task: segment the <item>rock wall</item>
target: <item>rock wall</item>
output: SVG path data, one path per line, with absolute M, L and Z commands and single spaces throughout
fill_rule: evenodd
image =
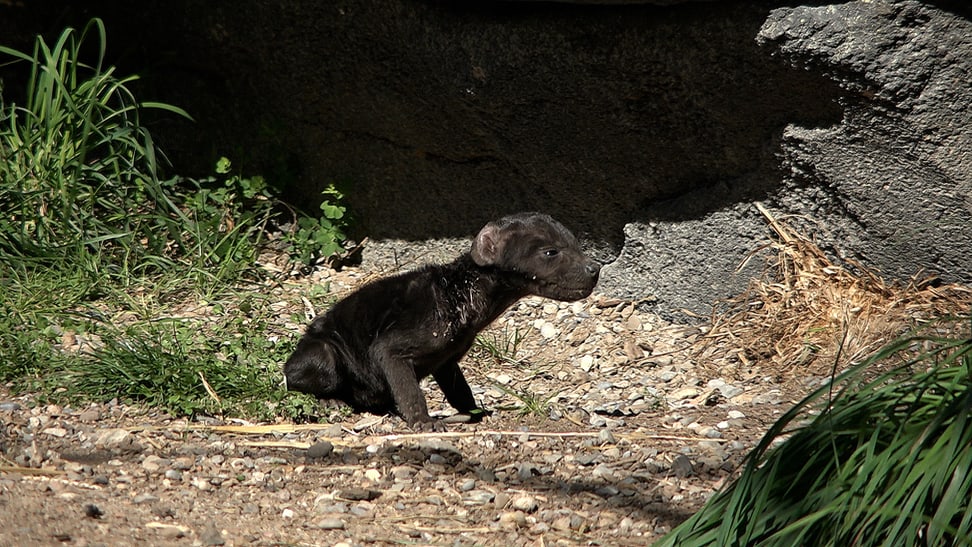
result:
M 919 270 L 971 282 L 972 170 L 969 9 L 965 3 L 879 0 L 783 7 L 769 1 L 630 3 L 359 0 L 352 2 L 191 2 L 187 0 L 103 1 L 79 5 L 40 0 L 30 9 L 0 5 L 0 34 L 28 19 L 51 27 L 97 15 L 107 19 L 110 44 L 123 68 L 142 71 L 145 95 L 186 107 L 198 120 L 196 124 L 160 123 L 156 132 L 180 172 L 206 172 L 218 155 L 230 155 L 238 166 L 286 185 L 294 200 L 312 205 L 317 190 L 333 180 L 345 191 L 356 218 L 355 236 L 372 238 L 365 259 L 404 255 L 441 257 L 434 249 L 457 248 L 487 220 L 515 210 L 546 210 L 582 235 L 593 254 L 605 263 L 601 291 L 639 300 L 670 318 L 681 308 L 705 315 L 716 300 L 738 293 L 762 266 L 759 257 L 736 270 L 770 235 L 752 202 L 763 201 L 778 215 L 799 214 L 824 243 L 891 275 L 910 276 Z
M 907 277 L 922 271 L 953 281 L 972 281 L 972 23 L 966 18 L 916 1 L 896 2 L 854 2 L 833 6 L 774 10 L 756 38 L 800 68 L 825 74 L 846 90 L 841 102 L 844 118 L 834 127 L 815 129 L 792 125 L 786 129 L 782 146 L 786 185 L 774 200 L 785 211 L 808 216 L 821 224 L 829 241 L 890 276 Z

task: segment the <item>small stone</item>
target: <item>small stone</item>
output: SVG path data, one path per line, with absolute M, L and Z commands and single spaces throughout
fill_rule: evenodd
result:
M 501 526 L 507 528 L 523 528 L 527 526 L 527 519 L 523 512 L 519 511 L 512 511 L 510 512 L 505 512 L 500 515 L 498 520 Z
M 14 402 L 0 402 L 0 411 L 9 412 L 13 412 L 21 410 L 22 406 L 18 403 Z
M 743 419 L 747 416 L 745 414 L 737 410 L 731 410 L 727 413 L 727 417 L 731 420 L 738 420 Z
M 677 401 L 694 398 L 698 396 L 699 392 L 697 388 L 691 387 L 688 387 L 677 390 L 669 395 L 669 399 Z
M 96 422 L 100 420 L 102 416 L 100 410 L 97 408 L 92 407 L 85 410 L 80 413 L 78 417 L 82 422 Z
M 605 498 L 613 497 L 619 494 L 620 490 L 616 487 L 612 485 L 604 485 L 595 489 L 594 493 Z
M 146 524 L 146 527 L 157 531 L 161 536 L 169 538 L 180 538 L 185 536 L 189 532 L 189 528 L 181 525 L 171 524 L 167 524 L 153 521 Z
M 593 356 L 589 355 L 583 355 L 579 360 L 579 365 L 581 369 L 585 372 L 589 372 L 593 367 L 595 361 Z
M 192 486 L 202 491 L 208 492 L 213 490 L 213 485 L 207 480 L 203 478 L 199 477 L 193 477 L 191 481 Z
M 407 481 L 414 475 L 415 471 L 412 467 L 408 466 L 401 465 L 391 468 L 390 472 L 395 481 Z
M 183 479 L 183 475 L 181 471 L 174 469 L 170 469 L 165 471 L 164 476 L 165 478 L 176 481 L 180 481 Z
M 219 528 L 212 524 L 209 524 L 202 529 L 199 533 L 199 541 L 206 546 L 220 546 L 226 543 L 222 533 Z
M 468 479 L 459 485 L 459 490 L 462 492 L 466 492 L 470 491 L 474 489 L 476 485 L 475 479 Z
M 753 397 L 752 404 L 756 405 L 761 404 L 772 404 L 774 405 L 782 403 L 782 398 L 779 390 L 774 389 L 757 395 Z
M 541 336 L 545 339 L 550 339 L 554 338 L 557 334 L 557 328 L 553 324 L 549 323 L 544 323 L 540 330 Z
M 131 433 L 124 429 L 105 429 L 97 432 L 92 440 L 95 445 L 106 447 L 115 447 L 131 442 Z
M 540 475 L 541 474 L 539 470 L 536 466 L 529 462 L 525 462 L 520 464 L 517 472 L 517 476 L 520 481 L 526 481 L 532 478 L 536 475 Z
M 655 375 L 660 381 L 665 382 L 669 382 L 678 376 L 677 372 L 670 370 L 660 371 Z
M 494 381 L 502 385 L 506 385 L 512 382 L 512 377 L 508 374 L 504 373 L 500 373 L 492 377 Z
M 152 454 L 150 454 L 144 458 L 141 465 L 143 469 L 150 473 L 157 473 L 161 468 L 169 465 L 169 461 Z
M 294 518 L 295 514 L 293 510 L 289 508 L 284 508 L 281 513 L 281 517 L 287 519 Z
M 68 435 L 68 431 L 62 427 L 50 427 L 52 428 L 47 428 L 42 431 L 42 433 L 52 436 L 62 438 Z
M 580 465 L 585 466 L 592 465 L 598 458 L 600 454 L 596 452 L 584 451 L 575 453 L 573 457 L 575 462 Z
M 598 441 L 600 445 L 609 444 L 616 444 L 616 440 L 611 430 L 607 429 L 603 429 L 598 432 Z
M 465 493 L 462 496 L 462 502 L 467 505 L 484 505 L 491 502 L 495 497 L 493 493 L 485 490 L 473 490 Z
M 539 507 L 538 501 L 533 496 L 523 496 L 515 498 L 512 502 L 512 506 L 513 508 L 526 513 L 531 513 L 536 511 Z
M 172 469 L 183 471 L 189 470 L 193 467 L 194 463 L 191 458 L 181 457 L 174 460 L 171 464 Z
M 606 465 L 602 463 L 595 467 L 591 474 L 596 478 L 599 478 L 607 481 L 611 481 L 615 479 L 615 474 L 613 470 Z
M 671 470 L 676 477 L 683 478 L 691 476 L 694 470 L 693 465 L 689 458 L 683 454 L 676 456 L 671 465 Z
M 367 469 L 364 474 L 366 479 L 372 482 L 376 483 L 380 481 L 381 477 L 381 473 L 376 469 Z
M 338 518 L 329 517 L 331 518 L 325 518 L 317 522 L 315 526 L 319 529 L 324 530 L 342 530 L 346 528 L 346 523 L 342 520 Z
M 728 399 L 733 398 L 741 394 L 745 391 L 743 388 L 729 384 L 725 384 L 718 389 L 722 396 Z
M 330 455 L 334 449 L 334 445 L 328 441 L 321 441 L 310 446 L 307 450 L 305 455 L 309 459 L 321 459 Z
M 84 512 L 86 517 L 91 518 L 97 519 L 104 515 L 103 511 L 96 505 L 92 504 L 84 504 Z
M 136 496 L 132 501 L 135 504 L 140 504 L 153 503 L 159 501 L 160 499 L 159 497 L 152 494 L 145 493 Z
M 371 501 L 381 496 L 381 492 L 380 491 L 363 488 L 349 488 L 339 491 L 338 496 L 343 499 L 350 501 Z

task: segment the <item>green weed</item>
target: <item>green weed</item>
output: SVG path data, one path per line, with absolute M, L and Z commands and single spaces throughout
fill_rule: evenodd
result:
M 319 208 L 322 215 L 314 217 L 306 215 L 300 215 L 297 221 L 297 228 L 288 233 L 287 239 L 293 249 L 292 254 L 303 264 L 312 264 L 323 258 L 327 258 L 339 252 L 346 237 L 344 231 L 346 224 L 346 208 L 342 203 L 344 195 L 331 184 L 322 193 L 323 198 Z
M 160 109 L 188 117 L 183 110 L 161 103 L 138 102 L 128 88 L 136 76 L 118 77 L 113 67 L 105 66 L 105 27 L 97 18 L 78 35 L 72 28 L 65 31 L 51 48 L 39 37 L 31 55 L 0 46 L 0 53 L 28 63 L 30 71 L 24 106 L 0 104 L 0 254 L 24 262 L 52 265 L 68 262 L 105 274 L 127 274 L 126 267 L 150 255 L 163 256 L 167 242 L 163 235 L 172 234 L 181 212 L 166 197 L 157 175 L 157 153 L 150 134 L 139 125 L 139 109 Z M 94 34 L 98 53 L 93 65 L 81 60 L 82 44 Z
M 937 336 L 930 330 L 897 340 L 804 399 L 781 418 L 754 449 L 740 478 L 711 499 L 701 511 L 667 535 L 658 545 L 808 545 L 831 546 L 856 545 L 972 545 L 972 423 L 972 338 Z M 812 408 L 820 411 L 807 426 L 796 425 Z M 875 376 L 877 365 L 899 362 L 891 371 Z M 781 436 L 793 434 L 775 449 L 771 448 Z
M 518 356 L 523 343 L 527 335 L 516 327 L 504 326 L 501 332 L 491 331 L 478 334 L 474 342 L 473 350 L 484 353 L 499 363 L 506 363 L 517 364 L 521 362 Z
M 97 18 L 79 32 L 67 28 L 52 46 L 39 37 L 31 55 L 0 46 L 0 55 L 28 64 L 29 74 L 25 105 L 5 104 L 0 95 L 0 379 L 16 391 L 34 391 L 43 399 L 71 401 L 103 401 L 115 398 L 134 403 L 158 406 L 180 415 L 212 414 L 303 419 L 315 412 L 316 400 L 284 391 L 280 365 L 289 353 L 292 334 L 278 332 L 266 297 L 264 272 L 254 267 L 268 230 L 281 224 L 279 211 L 291 210 L 274 197 L 274 191 L 262 177 L 236 174 L 227 158 L 220 158 L 210 178 L 159 177 L 159 151 L 138 117 L 143 108 L 159 109 L 188 118 L 182 109 L 160 103 L 137 101 L 128 86 L 138 77 L 121 77 L 106 63 L 105 26 Z M 311 262 L 340 250 L 346 218 L 343 196 L 332 187 L 325 191 L 321 220 L 291 213 L 301 229 L 287 235 L 294 255 Z M 94 62 L 88 63 L 81 53 L 96 51 Z M 247 282 L 249 291 L 234 289 Z

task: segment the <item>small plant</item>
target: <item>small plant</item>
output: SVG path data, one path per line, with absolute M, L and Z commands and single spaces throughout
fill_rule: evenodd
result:
M 105 62 L 105 28 L 96 18 L 79 33 L 67 28 L 52 47 L 38 37 L 32 56 L 0 46 L 0 54 L 31 64 L 25 105 L 0 103 L 0 380 L 16 391 L 34 391 L 50 400 L 103 401 L 113 398 L 164 408 L 178 415 L 212 414 L 303 419 L 318 412 L 316 400 L 284 391 L 280 365 L 292 349 L 276 325 L 276 314 L 260 291 L 234 292 L 241 281 L 263 280 L 261 270 L 254 267 L 269 227 L 276 227 L 278 212 L 285 209 L 263 177 L 239 175 L 226 157 L 216 163 L 214 175 L 205 179 L 159 178 L 156 148 L 150 134 L 139 123 L 140 110 L 153 107 L 189 117 L 184 111 L 166 104 L 137 102 L 127 86 L 137 77 L 119 77 Z M 331 186 L 325 192 L 321 219 L 296 216 L 300 229 L 290 236 L 295 252 L 312 261 L 339 251 L 346 219 L 341 194 Z M 81 57 L 96 40 L 97 56 L 90 65 Z
M 972 545 L 972 368 L 972 339 L 961 337 L 950 338 L 923 334 L 894 341 L 812 394 L 782 416 L 751 453 L 741 477 L 713 498 L 696 514 L 662 539 L 657 545 L 808 545 L 831 546 L 858 545 Z M 897 361 L 902 363 L 886 373 L 875 375 L 877 365 Z M 813 408 L 821 410 L 806 426 L 797 424 Z M 774 448 L 782 435 L 793 435 Z
M 157 177 L 158 160 L 155 145 L 149 133 L 139 123 L 139 110 L 147 108 L 162 109 L 188 118 L 183 110 L 162 103 L 138 102 L 127 86 L 136 80 L 136 76 L 116 77 L 114 67 L 104 66 L 105 28 L 100 19 L 93 19 L 79 35 L 72 29 L 65 30 L 52 48 L 39 37 L 31 55 L 0 46 L 0 53 L 31 64 L 24 106 L 0 103 L 0 253 L 14 259 L 46 263 L 70 261 L 97 269 L 111 263 L 105 273 L 126 274 L 125 267 L 142 261 L 146 255 L 162 256 L 167 243 L 164 237 L 178 221 L 179 211 L 167 200 Z M 99 52 L 92 65 L 81 60 L 82 45 L 94 34 Z M 106 260 L 90 260 L 90 256 L 102 257 Z
M 540 417 L 548 417 L 553 407 L 553 403 L 559 396 L 560 392 L 556 391 L 548 394 L 541 394 L 528 391 L 515 389 L 495 382 L 493 385 L 505 394 L 518 400 L 521 404 L 515 408 L 521 415 L 534 415 Z
M 305 264 L 312 264 L 320 259 L 332 256 L 341 250 L 345 238 L 344 229 L 346 225 L 346 208 L 342 203 L 344 195 L 331 184 L 322 193 L 323 198 L 319 208 L 322 216 L 316 217 L 301 215 L 297 221 L 297 228 L 288 235 L 288 241 L 292 247 L 294 256 L 301 262 Z
M 232 165 L 229 159 L 221 156 L 215 167 L 215 176 L 198 180 L 175 178 L 165 183 L 169 193 L 181 206 L 185 222 L 175 241 L 182 241 L 179 252 L 195 271 L 201 274 L 201 281 L 211 285 L 233 281 L 242 273 L 251 269 L 256 259 L 267 227 L 274 215 L 271 188 L 261 176 L 245 177 L 232 173 Z
M 474 347 L 492 357 L 498 363 L 508 363 L 517 364 L 521 362 L 518 356 L 522 344 L 526 338 L 526 334 L 522 332 L 516 327 L 504 326 L 502 332 L 498 333 L 492 330 L 488 334 L 484 332 L 476 336 Z

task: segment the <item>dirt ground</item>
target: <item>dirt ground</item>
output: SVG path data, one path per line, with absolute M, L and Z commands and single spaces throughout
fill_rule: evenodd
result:
M 187 422 L 153 410 L 112 402 L 79 408 L 38 405 L 31 396 L 14 396 L 0 385 L 0 545 L 647 545 L 690 515 L 731 477 L 767 427 L 782 412 L 826 379 L 829 372 L 749 360 L 729 341 L 696 351 L 708 327 L 670 324 L 630 303 L 596 294 L 578 303 L 557 303 L 531 297 L 514 306 L 491 327 L 463 363 L 468 380 L 490 416 L 479 424 L 451 424 L 448 433 L 414 434 L 399 418 L 334 411 L 332 424 L 250 424 L 210 416 Z M 364 281 L 367 271 L 324 272 L 338 295 Z M 448 415 L 451 411 L 435 385 L 424 384 L 433 414 Z M 309 279 L 278 290 L 306 291 Z M 302 326 L 288 325 L 298 335 Z M 290 311 L 280 309 L 282 322 Z

